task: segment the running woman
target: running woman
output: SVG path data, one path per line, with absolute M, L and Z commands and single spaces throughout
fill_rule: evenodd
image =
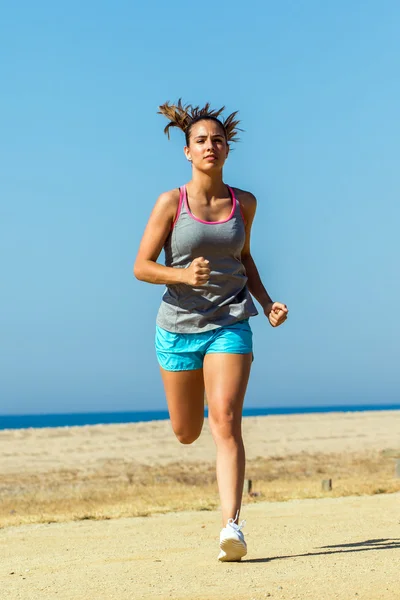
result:
M 182 444 L 191 444 L 200 436 L 204 419 L 204 392 L 208 400 L 209 424 L 216 447 L 216 472 L 222 511 L 222 530 L 220 534 L 219 561 L 238 561 L 248 552 L 239 519 L 245 470 L 245 453 L 241 431 L 242 409 L 253 357 L 252 336 L 249 318 L 258 314 L 252 298 L 256 299 L 273 328 L 281 325 L 287 319 L 288 311 L 286 304 L 272 301 L 261 280 L 250 250 L 250 233 L 256 210 L 256 198 L 249 192 L 230 187 L 223 180 L 223 167 L 229 153 L 229 144 L 237 140 L 238 124 L 236 111 L 223 120 L 219 118 L 224 109 L 212 110 L 208 104 L 203 108 L 184 105 L 179 101 L 176 106 L 165 102 L 158 111 L 170 121 L 163 131 L 169 136 L 170 128 L 176 127 L 184 132 L 186 141 L 184 153 L 192 168 L 192 178 L 187 184 L 159 195 L 142 237 L 134 267 L 134 274 L 138 280 L 166 286 L 157 317 L 155 343 L 173 431 Z M 165 251 L 165 266 L 156 262 L 163 247 Z

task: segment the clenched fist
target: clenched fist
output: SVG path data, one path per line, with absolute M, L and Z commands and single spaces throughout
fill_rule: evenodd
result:
M 201 286 L 207 283 L 209 279 L 210 274 L 209 261 L 202 257 L 198 257 L 193 260 L 188 268 L 184 270 L 184 283 L 193 287 Z
M 284 323 L 287 318 L 288 313 L 288 309 L 286 305 L 278 302 L 273 303 L 269 304 L 265 307 L 264 312 L 270 322 L 271 326 L 276 327 Z

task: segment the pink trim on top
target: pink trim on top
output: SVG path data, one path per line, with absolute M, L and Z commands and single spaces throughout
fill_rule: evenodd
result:
M 227 186 L 234 200 L 239 207 L 240 213 L 244 224 L 246 224 L 246 221 L 240 203 L 236 197 L 234 192 L 232 188 L 229 186 Z
M 183 187 L 184 192 L 183 192 L 185 207 L 189 215 L 195 220 L 201 223 L 206 224 L 220 224 L 228 222 L 233 216 L 235 211 L 237 200 L 233 192 L 229 186 L 227 186 L 231 193 L 232 197 L 232 209 L 230 214 L 227 219 L 216 221 L 206 221 L 199 218 L 194 215 L 190 210 L 187 200 L 187 193 L 186 186 Z
M 179 188 L 180 192 L 180 195 L 179 202 L 176 214 L 173 222 L 171 227 L 171 231 L 173 229 L 179 217 L 181 210 L 183 199 L 183 193 L 182 188 Z

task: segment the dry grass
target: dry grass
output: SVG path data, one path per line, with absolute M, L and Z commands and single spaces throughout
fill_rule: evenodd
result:
M 116 460 L 104 463 L 96 473 L 86 476 L 77 470 L 60 470 L 37 475 L 23 474 L 0 476 L 0 527 L 30 523 L 42 523 L 89 519 L 106 519 L 136 516 L 147 516 L 155 513 L 186 510 L 210 510 L 218 508 L 219 504 L 214 465 L 209 463 L 174 463 L 167 466 L 152 467 L 138 464 L 130 465 L 123 461 Z M 290 499 L 387 493 L 400 491 L 400 479 L 394 477 L 394 459 L 384 453 L 369 452 L 361 454 L 301 454 L 283 457 L 267 458 L 261 457 L 247 462 L 246 477 L 252 479 L 254 496 L 245 496 L 244 504 L 261 501 L 281 501 Z M 321 481 L 329 478 L 333 479 L 333 491 L 322 492 Z

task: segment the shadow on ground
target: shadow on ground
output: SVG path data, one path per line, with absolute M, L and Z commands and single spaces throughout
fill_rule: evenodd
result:
M 282 556 L 274 556 L 266 558 L 251 559 L 242 561 L 248 563 L 262 563 L 271 562 L 275 560 L 287 559 L 292 558 L 307 557 L 338 554 L 345 553 L 363 552 L 370 551 L 400 549 L 400 538 L 392 539 L 388 539 L 377 539 L 367 540 L 359 542 L 346 544 L 342 544 L 331 546 L 325 546 L 319 547 L 327 551 L 321 552 L 313 552 L 302 554 Z

